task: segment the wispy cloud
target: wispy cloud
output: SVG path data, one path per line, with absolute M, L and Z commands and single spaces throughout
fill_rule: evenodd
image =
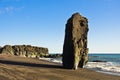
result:
M 9 7 L 5 7 L 0 9 L 0 14 L 8 13 L 12 13 L 15 9 L 14 7 L 10 6 Z
M 10 6 L 6 7 L 0 8 L 0 14 L 11 13 L 20 11 L 25 7 L 18 7 L 18 8 L 13 6 Z
M 15 8 L 11 6 L 10 7 L 6 7 L 4 10 L 6 11 L 4 12 L 11 12 L 15 10 Z
M 16 5 L 16 6 L 12 4 L 19 4 L 19 2 L 22 0 L 0 0 L 0 4 L 3 4 L 1 5 L 0 6 L 0 14 L 12 13 L 21 11 L 21 9 L 22 11 L 24 7 L 21 5 L 22 6 L 18 6 Z

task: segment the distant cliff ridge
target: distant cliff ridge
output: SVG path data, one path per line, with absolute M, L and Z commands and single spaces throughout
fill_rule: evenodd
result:
M 27 57 L 39 57 L 45 55 L 43 56 L 48 55 L 48 48 L 39 47 L 28 45 L 13 45 L 15 46 L 7 45 L 3 46 L 5 47 L 0 47 L 0 54 L 9 54 L 18 56 Z

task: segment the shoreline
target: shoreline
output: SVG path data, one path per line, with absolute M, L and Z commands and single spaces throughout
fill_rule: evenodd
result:
M 113 70 L 111 71 L 110 70 L 108 71 L 108 70 L 103 70 L 101 66 L 98 66 L 98 63 L 100 65 L 100 64 L 107 64 L 111 62 L 88 62 L 87 65 L 85 66 L 85 69 L 92 70 L 96 72 L 99 72 L 99 73 L 109 74 L 110 75 L 120 76 L 120 71 L 119 70 L 117 72 L 113 71 L 114 69 L 113 67 L 112 68 Z M 56 58 L 39 58 L 39 60 L 48 61 L 48 62 L 53 62 L 53 63 L 61 64 L 62 65 L 62 62 L 57 60 Z M 92 69 L 91 66 L 89 65 L 90 64 L 92 63 Z M 116 68 L 120 68 L 120 66 Z M 95 66 L 94 68 L 93 66 Z M 93 64 L 94 64 L 94 65 Z M 96 66 L 95 65 L 96 65 Z M 119 71 L 119 72 L 118 72 Z
M 12 56 L 4 55 L 0 55 L 0 69 L 1 71 L 0 76 L 0 80 L 74 80 L 72 79 L 77 80 L 119 80 L 120 77 L 118 76 L 110 75 L 102 73 L 99 73 L 92 70 L 78 68 L 78 70 L 63 69 L 61 64 L 57 64 L 52 62 L 41 60 L 28 58 Z M 94 76 L 91 76 L 92 75 Z

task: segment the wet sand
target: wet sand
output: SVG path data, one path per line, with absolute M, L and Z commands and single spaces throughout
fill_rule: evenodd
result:
M 90 70 L 84 69 L 80 69 L 79 67 L 79 69 L 75 71 L 76 70 L 63 69 L 61 64 L 54 63 L 46 61 L 35 59 L 19 57 L 8 55 L 0 55 L 0 80 L 120 80 L 120 76 L 116 76 L 100 73 Z

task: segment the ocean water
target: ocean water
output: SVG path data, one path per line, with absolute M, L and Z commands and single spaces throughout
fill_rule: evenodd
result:
M 91 70 L 96 70 L 94 71 L 99 72 L 107 74 L 115 75 L 120 76 L 120 54 L 114 54 L 116 53 L 110 54 L 106 53 L 108 54 L 100 54 L 97 53 L 93 54 L 89 54 L 89 56 L 88 60 L 89 60 L 86 66 L 83 67 Z M 54 59 L 52 59 L 49 61 L 60 63 L 62 63 L 62 58 L 58 58 Z
M 89 54 L 89 62 L 92 62 L 96 60 L 106 62 L 114 62 L 118 64 L 120 64 L 120 54 Z
M 98 72 L 106 73 L 107 74 L 116 75 L 120 76 L 120 54 L 116 54 L 115 53 L 111 54 L 89 54 L 89 59 L 88 57 L 89 61 L 85 67 L 85 68 L 97 71 Z

